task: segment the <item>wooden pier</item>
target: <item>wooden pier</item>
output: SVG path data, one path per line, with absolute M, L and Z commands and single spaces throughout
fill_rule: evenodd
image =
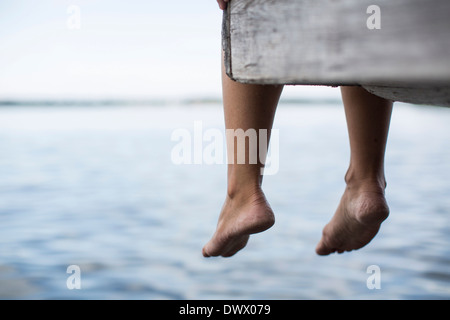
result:
M 245 83 L 339 86 L 344 85 L 360 85 L 375 94 L 391 100 L 430 105 L 450 106 L 450 0 L 232 0 L 224 14 L 223 33 L 223 44 L 227 74 L 234 80 Z

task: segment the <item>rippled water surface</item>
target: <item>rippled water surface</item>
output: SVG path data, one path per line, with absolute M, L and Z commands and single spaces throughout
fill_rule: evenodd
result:
M 322 229 L 334 212 L 344 187 L 343 178 L 347 167 L 349 150 L 343 108 L 335 105 L 280 106 L 274 127 L 279 129 L 279 172 L 264 179 L 264 190 L 276 214 L 277 224 L 267 232 L 252 236 L 247 248 L 231 259 L 203 259 L 200 249 L 212 234 L 225 192 L 226 165 L 175 165 L 170 154 L 177 142 L 170 140 L 174 130 L 184 128 L 194 136 L 195 120 L 202 121 L 203 132 L 210 128 L 223 129 L 223 114 L 219 105 L 147 107 L 13 107 L 0 110 L 0 298 L 7 299 L 417 299 L 450 299 L 450 109 L 411 106 L 399 104 L 394 110 L 386 161 L 387 195 L 392 212 L 376 238 L 368 247 L 356 252 L 326 257 L 316 257 L 314 250 Z M 81 272 L 81 290 L 68 290 L 66 281 L 70 275 L 66 272 L 69 265 L 79 265 Z M 372 275 L 366 271 L 372 264 L 379 267 L 381 288 L 370 290 L 366 284 Z

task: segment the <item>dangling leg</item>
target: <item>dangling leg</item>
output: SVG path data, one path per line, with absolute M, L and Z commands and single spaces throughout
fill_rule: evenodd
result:
M 246 160 L 245 164 L 237 164 L 237 144 L 232 143 L 227 135 L 227 146 L 234 145 L 236 150 L 227 149 L 232 152 L 233 163 L 228 165 L 227 196 L 220 215 L 216 231 L 212 238 L 203 248 L 204 257 L 217 256 L 229 257 L 233 255 L 245 246 L 251 234 L 261 232 L 271 227 L 274 223 L 274 214 L 261 188 L 262 180 L 261 169 L 263 165 L 259 157 L 255 165 L 247 161 L 250 157 L 248 144 L 246 144 L 245 155 Z M 222 71 L 223 98 L 226 129 L 243 130 L 253 129 L 259 134 L 259 129 L 268 129 L 268 136 L 272 127 L 276 109 L 282 90 L 283 86 L 255 85 L 244 84 L 233 81 Z
M 376 235 L 382 222 L 388 217 L 389 211 L 384 194 L 386 184 L 384 170 L 384 159 L 392 109 L 392 102 L 371 94 L 361 87 L 342 87 L 341 89 L 346 115 L 350 142 L 351 156 L 350 165 L 345 178 L 347 186 L 338 208 L 333 218 L 324 228 L 322 238 L 317 246 L 316 251 L 319 255 L 327 255 L 336 251 L 340 253 L 361 248 L 370 242 Z

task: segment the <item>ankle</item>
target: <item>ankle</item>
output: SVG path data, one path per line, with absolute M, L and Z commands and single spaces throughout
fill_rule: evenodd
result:
M 254 194 L 261 193 L 261 188 L 263 176 L 253 172 L 248 173 L 248 170 L 238 170 L 242 168 L 231 167 L 229 169 L 227 183 L 227 195 L 229 199 L 233 199 Z
M 229 183 L 227 189 L 227 197 L 232 200 L 235 200 L 252 198 L 253 196 L 261 194 L 262 192 L 261 186 L 257 183 L 249 183 L 237 184 Z
M 347 185 L 347 189 L 371 192 L 384 193 L 387 185 L 384 173 L 370 173 L 358 174 L 350 169 L 349 169 L 345 176 L 345 181 Z

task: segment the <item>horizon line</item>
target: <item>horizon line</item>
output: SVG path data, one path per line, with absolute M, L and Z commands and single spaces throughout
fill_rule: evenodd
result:
M 0 98 L 0 106 L 133 106 L 143 105 L 152 106 L 161 106 L 177 104 L 182 105 L 215 104 L 222 104 L 222 97 L 205 97 L 179 98 L 90 98 L 86 99 L 68 98 L 24 98 L 20 99 L 16 98 Z M 305 98 L 289 97 L 284 98 L 281 96 L 280 103 L 287 104 L 334 104 L 343 102 L 339 99 L 330 97 L 303 97 Z

